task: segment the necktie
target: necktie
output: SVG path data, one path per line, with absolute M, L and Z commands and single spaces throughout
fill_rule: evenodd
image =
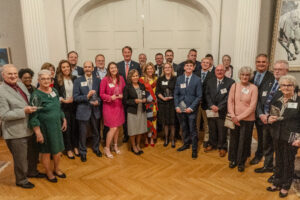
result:
M 217 85 L 217 92 L 219 92 L 221 84 L 221 80 L 218 80 Z
M 126 79 L 128 74 L 129 68 L 129 66 L 127 62 L 126 64 L 126 70 L 125 68 L 126 72 Z
M 273 86 L 268 96 L 265 104 L 264 109 L 265 114 L 268 114 L 270 111 L 270 103 L 272 100 L 272 99 L 278 88 L 278 82 L 276 81 Z
M 203 72 L 202 72 L 201 76 L 202 84 L 204 81 L 205 77 L 205 73 Z
M 186 87 L 188 87 L 189 81 L 189 77 L 186 77 Z
M 88 78 L 88 84 L 89 90 L 92 90 L 92 79 L 90 78 Z
M 258 73 L 258 75 L 256 77 L 255 83 L 253 83 L 257 86 L 259 86 L 260 85 L 261 73 Z

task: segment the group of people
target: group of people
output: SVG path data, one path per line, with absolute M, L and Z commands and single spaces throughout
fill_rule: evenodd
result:
M 44 63 L 38 75 L 38 87 L 32 85 L 33 72 L 30 68 L 18 69 L 10 64 L 3 66 L 2 74 L 4 81 L 0 87 L 0 113 L 3 135 L 9 149 L 13 156 L 17 186 L 25 188 L 34 188 L 33 184 L 28 181 L 27 177 L 46 178 L 51 182 L 58 182 L 57 178 L 67 178 L 59 166 L 61 152 L 65 151 L 67 157 L 74 160 L 77 155 L 83 163 L 87 161 L 87 152 L 86 143 L 89 127 L 92 138 L 92 151 L 99 157 L 103 156 L 100 150 L 101 129 L 105 145 L 103 149 L 106 157 L 111 158 L 121 153 L 118 147 L 119 132 L 123 129 L 123 142 L 130 141 L 131 151 L 138 156 L 144 153 L 141 147 L 154 146 L 159 130 L 164 132 L 164 146 L 176 147 L 175 138 L 180 136 L 179 129 L 181 129 L 182 145 L 177 151 L 183 151 L 192 147 L 192 159 L 198 158 L 198 137 L 204 137 L 204 152 L 218 150 L 220 157 L 225 157 L 228 151 L 229 168 L 237 167 L 240 172 L 244 172 L 246 160 L 251 156 L 252 131 L 255 123 L 258 139 L 258 148 L 250 164 L 257 164 L 264 157 L 264 167 L 255 169 L 256 173 L 275 172 L 269 180 L 272 184 L 267 190 L 272 191 L 280 190 L 280 197 L 286 197 L 294 176 L 294 163 L 299 141 L 296 137 L 300 127 L 300 112 L 297 82 L 293 76 L 287 75 L 289 66 L 287 61 L 281 60 L 275 62 L 272 73 L 268 71 L 269 63 L 267 54 L 259 54 L 256 58 L 256 72 L 250 67 L 241 67 L 238 73 L 239 81 L 235 82 L 232 78 L 233 72 L 230 55 L 223 55 L 222 63 L 214 67 L 212 55 L 208 54 L 199 62 L 197 58 L 197 52 L 194 48 L 188 52 L 187 60 L 177 65 L 173 63 L 174 53 L 171 49 L 166 50 L 164 56 L 161 52 L 155 55 L 156 65 L 148 61 L 144 53 L 139 55 L 139 63 L 132 60 L 132 48 L 126 45 L 122 50 L 124 60 L 118 63 L 111 62 L 105 67 L 105 56 L 101 54 L 96 55 L 95 64 L 91 61 L 84 61 L 83 67 L 77 66 L 78 54 L 74 51 L 69 52 L 66 60 L 61 60 L 56 68 L 50 63 Z M 41 162 L 45 168 L 47 174 L 39 173 L 36 167 L 41 153 Z M 230 132 L 229 146 L 227 142 L 227 132 Z M 272 165 L 275 151 L 275 166 Z M 205 134 L 201 134 L 201 124 Z M 54 163 L 52 168 L 51 157 Z

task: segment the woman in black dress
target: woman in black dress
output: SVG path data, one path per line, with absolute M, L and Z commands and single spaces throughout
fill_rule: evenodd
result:
M 176 78 L 174 74 L 174 70 L 172 64 L 170 63 L 166 63 L 163 67 L 163 71 L 161 77 L 158 78 L 157 84 L 156 95 L 158 98 L 158 106 L 159 110 L 158 119 L 160 122 L 164 127 L 165 138 L 164 147 L 168 146 L 169 140 L 169 132 L 170 130 L 171 134 L 172 147 L 175 148 L 175 140 L 174 136 L 175 132 L 175 116 L 176 118 L 175 112 L 174 99 L 173 95 L 175 87 L 176 82 Z

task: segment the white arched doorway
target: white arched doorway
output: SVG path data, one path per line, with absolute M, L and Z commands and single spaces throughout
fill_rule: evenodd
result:
M 96 54 L 101 53 L 105 55 L 108 61 L 118 61 L 122 59 L 121 48 L 126 45 L 132 46 L 134 50 L 133 59 L 137 61 L 137 54 L 143 52 L 147 54 L 149 61 L 153 61 L 155 53 L 159 52 L 163 52 L 168 48 L 174 49 L 175 55 L 175 62 L 180 62 L 186 58 L 187 51 L 191 48 L 197 48 L 199 57 L 204 56 L 207 52 L 212 53 L 216 56 L 218 55 L 219 33 L 219 22 L 216 13 L 208 2 L 203 0 L 192 0 L 188 1 L 182 0 L 114 0 L 106 1 L 86 0 L 75 3 L 66 15 L 68 46 L 69 50 L 74 49 L 78 51 L 80 55 L 80 63 L 84 60 L 93 59 Z

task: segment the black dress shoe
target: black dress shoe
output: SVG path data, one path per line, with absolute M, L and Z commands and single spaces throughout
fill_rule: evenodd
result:
M 42 173 L 39 172 L 38 174 L 33 176 L 29 175 L 26 177 L 31 178 L 45 178 L 46 176 L 46 174 Z
M 66 178 L 66 174 L 64 173 L 60 174 L 60 175 L 55 172 L 54 171 L 54 175 L 59 177 L 60 178 Z
M 254 165 L 259 163 L 261 160 L 261 158 L 255 157 L 250 161 L 250 165 Z
M 35 187 L 35 185 L 30 182 L 26 182 L 28 183 L 20 184 L 16 184 L 17 186 L 25 189 L 30 189 Z
M 239 165 L 238 168 L 239 173 L 240 172 L 244 172 L 245 168 L 245 166 L 243 165 Z
M 168 146 L 169 142 L 169 140 L 167 140 L 165 141 L 163 146 L 166 147 Z
M 280 190 L 279 195 L 279 197 L 282 198 L 284 198 L 288 196 L 288 193 L 282 193 Z
M 123 140 L 123 144 L 124 143 L 128 142 L 129 138 L 128 136 L 124 136 Z
M 136 155 L 140 155 L 141 154 L 140 151 L 136 152 L 132 149 L 134 148 L 131 148 L 131 151 Z
M 274 174 L 273 175 L 269 177 L 267 181 L 270 183 L 273 183 L 275 177 Z
M 102 154 L 100 150 L 96 151 L 92 151 L 96 154 L 97 157 L 102 157 Z
M 81 159 L 82 162 L 86 162 L 87 160 L 86 155 L 82 155 L 84 154 L 80 155 Z
M 179 152 L 183 151 L 190 148 L 189 147 L 189 146 L 184 145 L 176 150 Z
M 232 161 L 230 161 L 229 166 L 229 168 L 235 168 L 237 166 L 236 162 Z
M 192 158 L 195 159 L 198 157 L 197 152 L 198 151 L 192 151 Z
M 57 178 L 55 177 L 51 179 L 47 176 L 46 175 L 46 179 L 50 182 L 55 183 L 57 183 Z
M 263 167 L 262 168 L 258 168 L 254 170 L 256 173 L 262 173 L 273 172 L 273 168 L 269 168 Z
M 272 192 L 279 191 L 281 189 L 277 187 L 267 187 L 266 190 Z
M 77 157 L 81 157 L 80 156 L 79 152 L 77 155 L 75 152 L 75 156 Z

